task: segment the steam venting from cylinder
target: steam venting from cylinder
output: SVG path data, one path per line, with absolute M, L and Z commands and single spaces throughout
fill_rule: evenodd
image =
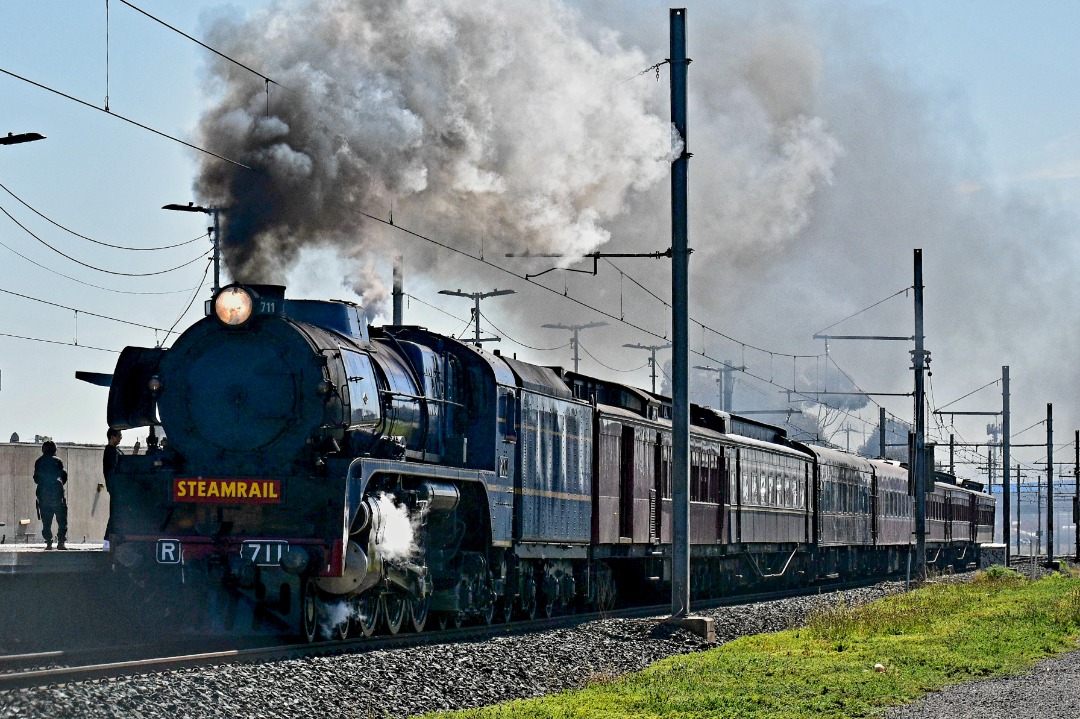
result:
M 350 530 L 351 537 L 345 552 L 345 572 L 343 577 L 320 580 L 320 587 L 332 594 L 357 594 L 374 587 L 383 578 L 415 595 L 423 594 L 427 571 L 420 556 L 419 536 L 421 524 L 432 515 L 455 511 L 460 498 L 459 491 L 454 485 L 438 482 L 426 482 L 415 490 L 416 502 L 411 512 L 409 506 L 398 501 L 393 494 L 381 492 L 366 498 L 357 509 Z

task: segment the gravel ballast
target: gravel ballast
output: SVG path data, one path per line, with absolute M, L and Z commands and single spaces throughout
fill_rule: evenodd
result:
M 232 664 L 97 682 L 86 682 L 0 693 L 0 718 L 119 717 L 130 718 L 171 716 L 198 719 L 205 717 L 397 717 L 437 710 L 470 708 L 577 688 L 592 680 L 637 671 L 660 659 L 709 647 L 699 637 L 651 619 L 605 619 L 570 628 L 470 642 L 251 664 Z M 802 623 L 812 610 L 842 602 L 848 605 L 865 603 L 902 590 L 902 583 L 882 583 L 873 587 L 726 607 L 698 613 L 715 620 L 718 643 L 745 635 L 782 630 Z
M 889 710 L 883 715 L 883 719 L 984 719 L 988 717 L 1007 719 L 1051 719 L 1080 716 L 1080 696 L 1075 689 L 1080 683 L 1080 652 L 1071 652 L 1041 662 L 1025 673 L 965 684 L 954 685 L 916 702 Z

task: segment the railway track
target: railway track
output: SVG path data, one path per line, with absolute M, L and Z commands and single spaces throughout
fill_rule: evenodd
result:
M 478 625 L 413 633 L 299 644 L 282 642 L 281 638 L 186 638 L 174 642 L 120 646 L 0 656 L 0 692 L 26 688 L 87 681 L 95 681 L 231 663 L 252 663 L 403 648 L 432 644 L 486 640 L 495 637 L 571 627 L 600 619 L 666 617 L 671 605 L 651 605 L 607 611 L 572 614 L 543 619 L 516 621 L 504 624 Z M 700 611 L 721 607 L 865 587 L 898 578 L 889 577 L 762 593 L 733 595 L 728 597 L 693 602 L 693 610 Z

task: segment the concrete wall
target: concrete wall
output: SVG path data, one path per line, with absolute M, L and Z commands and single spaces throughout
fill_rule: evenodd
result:
M 68 540 L 73 543 L 102 541 L 108 517 L 109 500 L 101 470 L 103 446 L 58 444 L 57 456 L 63 463 L 69 477 L 66 490 L 68 506 Z M 33 469 L 35 461 L 41 454 L 40 444 L 28 443 L 0 443 L 0 523 L 0 535 L 4 536 L 6 542 L 23 541 L 19 520 L 31 519 L 28 530 L 33 533 L 32 542 L 41 542 L 41 525 L 35 510 L 35 485 L 33 481 Z M 125 453 L 130 453 L 130 449 L 125 447 Z

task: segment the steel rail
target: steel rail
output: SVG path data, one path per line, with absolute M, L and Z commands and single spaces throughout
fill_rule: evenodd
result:
M 637 619 L 655 617 L 659 623 L 669 620 L 668 606 L 662 604 L 603 611 L 558 615 L 552 617 L 439 630 L 297 644 L 282 644 L 280 638 L 269 638 L 266 645 L 175 655 L 79 664 L 80 660 L 102 654 L 149 649 L 153 645 L 143 645 L 69 651 L 49 651 L 0 657 L 0 692 L 26 688 L 133 676 L 231 663 L 254 663 L 315 656 L 336 655 L 446 643 L 485 640 L 497 636 L 520 635 L 539 631 L 576 626 L 603 619 Z M 868 586 L 895 580 L 899 574 L 851 581 L 819 584 L 784 590 L 735 595 L 692 602 L 692 610 L 699 611 L 724 606 L 748 604 L 814 594 L 825 588 L 831 592 Z M 4 664 L 38 664 L 33 668 L 5 672 Z M 207 640 L 186 638 L 171 645 L 175 647 Z M 41 667 L 41 662 L 55 663 L 61 661 L 71 662 L 70 666 Z M 168 651 L 170 646 L 158 643 L 156 649 Z M 219 636 L 211 641 L 222 641 Z

